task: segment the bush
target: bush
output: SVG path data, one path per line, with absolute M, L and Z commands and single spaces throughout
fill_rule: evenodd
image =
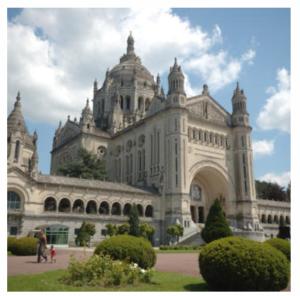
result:
M 167 234 L 171 237 L 171 241 L 173 239 L 175 239 L 177 243 L 179 241 L 179 237 L 182 237 L 183 235 L 184 230 L 182 226 L 183 225 L 177 224 L 171 224 L 173 225 L 169 225 L 167 229 Z
M 86 222 L 84 221 L 81 226 L 79 230 L 79 232 L 75 240 L 76 244 L 80 246 L 85 246 L 90 243 L 91 238 L 95 233 L 96 232 L 95 228 L 95 224 Z
M 226 219 L 221 206 L 220 202 L 217 198 L 214 203 L 211 207 L 208 214 L 205 224 L 205 226 L 202 231 L 201 235 L 205 242 L 209 243 L 210 242 L 217 239 L 229 236 L 232 236 L 232 232 Z
M 253 241 L 242 238 L 234 237 L 230 237 L 217 240 L 208 244 L 202 248 L 199 257 L 199 265 L 201 274 L 206 281 L 210 289 L 220 291 L 278 291 L 287 287 L 289 280 L 289 263 L 283 254 L 274 248 L 266 244 Z
M 13 247 L 15 244 L 17 240 L 17 238 L 15 237 L 11 237 L 13 236 L 7 238 L 7 251 L 11 252 Z
M 152 270 L 144 270 L 140 268 L 135 264 L 131 264 L 124 262 L 112 260 L 109 256 L 104 256 L 94 255 L 84 261 L 79 261 L 72 257 L 69 264 L 66 275 L 61 278 L 61 281 L 65 284 L 76 286 L 82 286 L 86 285 L 91 286 L 116 286 L 130 284 L 134 284 L 140 282 L 150 283 L 153 275 Z
M 17 239 L 10 245 L 10 246 L 12 254 L 17 255 L 25 256 L 30 255 L 35 255 L 37 252 L 37 239 L 32 237 L 22 237 Z
M 265 243 L 270 245 L 283 253 L 290 262 L 290 249 L 291 249 L 290 245 L 290 241 L 284 239 L 276 238 L 272 238 L 274 239 L 270 239 L 266 241 L 265 242 Z
M 156 255 L 154 250 L 149 242 L 145 239 L 140 237 L 136 237 L 128 235 L 118 235 L 109 238 L 101 242 L 95 249 L 94 254 L 99 254 L 108 255 L 112 257 L 112 259 L 119 260 L 127 260 L 130 262 L 137 263 L 139 267 L 144 268 L 149 268 L 153 267 L 156 261 Z

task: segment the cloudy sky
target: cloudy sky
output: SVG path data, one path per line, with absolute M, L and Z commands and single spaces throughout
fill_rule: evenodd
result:
M 87 97 L 92 97 L 92 85 L 95 78 L 102 84 L 105 71 L 118 63 L 120 56 L 126 51 L 126 40 L 130 30 L 134 34 L 136 52 L 153 75 L 160 73 L 166 91 L 168 70 L 176 55 L 186 76 L 186 92 L 190 96 L 200 93 L 203 83 L 208 84 L 212 96 L 231 112 L 231 96 L 237 80 L 246 93 L 253 131 L 254 171 L 256 179 L 275 181 L 285 186 L 288 182 L 290 177 L 290 104 L 289 100 L 290 86 L 290 9 L 146 9 L 8 9 L 8 113 L 12 110 L 17 91 L 21 91 L 23 110 L 28 128 L 32 132 L 36 129 L 39 135 L 40 170 L 45 173 L 49 173 L 52 139 L 59 120 L 65 121 L 68 115 L 79 117 Z

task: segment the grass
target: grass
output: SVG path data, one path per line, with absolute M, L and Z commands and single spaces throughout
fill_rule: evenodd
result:
M 7 251 L 7 256 L 13 256 L 13 255 L 11 251 Z
M 56 270 L 43 273 L 31 275 L 26 275 L 8 276 L 8 291 L 208 291 L 207 285 L 201 277 L 188 276 L 177 273 L 165 272 L 161 272 L 155 271 L 152 284 L 148 284 L 143 283 L 131 286 L 115 287 L 109 288 L 84 286 L 76 287 L 67 285 L 60 283 L 59 279 L 65 274 L 66 270 Z

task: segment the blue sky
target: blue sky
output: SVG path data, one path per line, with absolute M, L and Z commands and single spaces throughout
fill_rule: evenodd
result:
M 37 130 L 39 137 L 39 167 L 42 172 L 49 173 L 52 140 L 59 118 L 64 122 L 68 114 L 79 117 L 87 96 L 91 97 L 92 81 L 96 77 L 101 85 L 106 68 L 114 66 L 125 49 L 125 39 L 132 28 L 136 43 L 136 53 L 141 56 L 143 62 L 153 74 L 160 73 L 165 87 L 168 68 L 176 55 L 188 79 L 188 94 L 193 95 L 199 93 L 203 84 L 207 82 L 212 96 L 231 113 L 231 96 L 237 80 L 245 91 L 248 101 L 248 109 L 253 129 L 252 137 L 254 146 L 254 173 L 256 178 L 272 180 L 285 184 L 289 175 L 290 165 L 289 103 L 288 99 L 290 64 L 290 9 L 197 9 L 193 8 L 156 11 L 104 10 L 94 11 L 77 10 L 29 9 L 8 9 L 8 29 L 8 112 L 11 111 L 17 89 L 21 90 L 24 113 L 28 127 L 31 132 Z

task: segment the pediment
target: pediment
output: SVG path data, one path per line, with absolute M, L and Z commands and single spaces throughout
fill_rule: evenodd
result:
M 206 95 L 201 95 L 187 99 L 187 107 L 189 111 L 191 116 L 202 119 L 226 125 L 230 122 L 231 115 L 218 103 L 211 97 Z

